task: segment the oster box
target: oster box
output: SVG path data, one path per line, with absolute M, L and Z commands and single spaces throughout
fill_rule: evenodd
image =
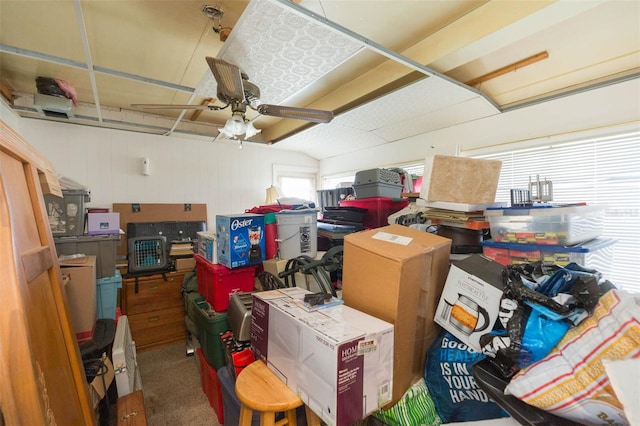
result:
M 254 214 L 248 214 L 231 215 L 216 215 L 216 245 L 217 259 L 218 263 L 230 268 L 235 268 L 262 263 L 265 258 L 265 245 L 264 232 L 265 228 L 264 219 L 264 215 Z

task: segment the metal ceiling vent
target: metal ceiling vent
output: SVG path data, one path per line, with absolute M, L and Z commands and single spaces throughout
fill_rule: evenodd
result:
M 74 108 L 72 100 L 67 98 L 36 93 L 34 96 L 34 103 L 33 105 L 40 115 L 49 117 L 70 118 L 74 118 Z

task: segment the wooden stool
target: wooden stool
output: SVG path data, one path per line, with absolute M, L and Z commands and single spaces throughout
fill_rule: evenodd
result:
M 236 394 L 241 403 L 239 426 L 251 426 L 253 410 L 260 412 L 260 426 L 283 425 L 296 426 L 296 409 L 304 404 L 302 400 L 294 393 L 267 367 L 263 361 L 259 360 L 252 363 L 241 371 L 236 379 L 235 388 Z M 320 426 L 320 420 L 314 412 L 305 406 L 308 426 Z M 276 423 L 274 415 L 279 412 L 283 412 L 286 416 Z

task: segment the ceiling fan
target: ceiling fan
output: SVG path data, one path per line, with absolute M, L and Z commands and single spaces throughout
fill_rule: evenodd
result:
M 262 131 L 255 128 L 252 120 L 248 120 L 245 116 L 247 106 L 256 111 L 261 115 L 303 120 L 316 123 L 329 123 L 333 118 L 333 113 L 329 111 L 268 104 L 261 104 L 260 99 L 260 90 L 254 83 L 250 82 L 248 77 L 238 66 L 221 59 L 212 57 L 205 57 L 217 83 L 217 95 L 219 100 L 223 102 L 224 106 L 208 105 L 143 104 L 132 104 L 132 107 L 144 109 L 185 109 L 208 110 L 220 110 L 231 107 L 232 115 L 226 122 L 224 127 L 219 129 L 219 133 L 228 138 L 237 139 L 243 135 L 246 140 Z

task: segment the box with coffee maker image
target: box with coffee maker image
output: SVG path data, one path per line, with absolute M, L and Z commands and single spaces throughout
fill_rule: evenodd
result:
M 493 330 L 498 318 L 503 290 L 503 281 L 502 274 L 504 266 L 479 254 L 474 254 L 462 260 L 453 262 L 450 267 L 442 294 L 435 313 L 434 321 L 465 343 L 478 352 L 482 352 L 480 340 L 481 336 L 488 334 Z
M 264 215 L 247 213 L 235 215 L 231 214 L 225 215 L 216 215 L 216 238 L 215 238 L 217 262 L 231 269 L 252 265 L 261 264 L 265 257 L 264 222 Z

